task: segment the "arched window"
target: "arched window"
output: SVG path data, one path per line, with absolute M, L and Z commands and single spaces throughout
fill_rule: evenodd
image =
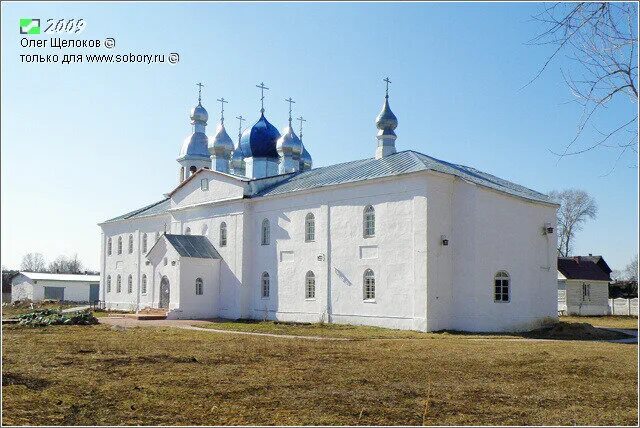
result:
M 107 241 L 107 253 L 109 256 L 112 255 L 112 239 L 110 236 Z
M 308 213 L 305 218 L 305 242 L 311 242 L 315 241 L 315 218 L 313 214 L 312 213 Z
M 133 235 L 131 234 L 129 235 L 128 244 L 128 253 L 131 254 L 133 253 Z
M 141 280 L 141 294 L 146 294 L 147 292 L 147 277 L 144 273 Z
M 132 275 L 130 275 L 128 276 L 127 293 L 131 294 L 133 290 L 133 282 Z
M 107 276 L 106 291 L 108 293 L 112 292 L 111 291 L 111 275 Z
M 365 207 L 363 217 L 363 237 L 371 237 L 375 236 L 375 209 L 370 205 Z
M 495 274 L 494 280 L 494 302 L 510 302 L 510 279 L 509 274 L 505 271 L 500 271 Z
M 121 292 L 121 276 L 119 275 L 117 275 L 116 286 L 116 292 L 119 293 Z
M 118 238 L 118 246 L 117 250 L 118 254 L 122 254 L 122 238 L 120 235 Z
M 261 297 L 264 298 L 269 298 L 270 288 L 270 278 L 268 273 L 264 271 L 261 277 Z
M 185 235 L 189 235 L 191 234 L 191 230 L 190 227 L 187 227 L 185 230 Z
M 375 300 L 375 277 L 374 273 L 371 269 L 367 269 L 364 273 L 363 280 L 363 296 L 364 300 Z
M 145 233 L 143 234 L 142 245 L 142 249 L 143 253 L 146 253 L 147 251 L 147 233 Z
M 305 298 L 308 299 L 315 299 L 315 276 L 313 272 L 312 271 L 308 271 L 305 277 Z
M 204 191 L 208 191 L 209 189 L 209 183 L 208 179 L 202 179 L 201 182 L 201 190 Z
M 219 245 L 224 248 L 227 244 L 227 226 L 225 222 L 220 223 L 220 228 Z
M 206 236 L 208 231 L 208 227 L 205 223 L 202 227 L 202 233 L 200 233 L 204 236 Z
M 261 233 L 261 245 L 269 245 L 270 241 L 270 224 L 268 219 L 264 219 L 262 222 Z
M 202 295 L 203 293 L 203 282 L 202 278 L 197 278 L 195 281 L 195 294 L 198 295 Z

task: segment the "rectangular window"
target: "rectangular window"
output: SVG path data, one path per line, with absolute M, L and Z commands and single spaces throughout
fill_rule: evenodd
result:
M 590 300 L 590 284 L 583 283 L 582 286 L 582 299 L 583 301 L 588 300 Z
M 494 300 L 497 302 L 509 302 L 509 279 L 495 279 L 494 288 Z
M 201 182 L 201 190 L 204 191 L 208 191 L 209 189 L 209 183 L 208 179 L 202 179 Z
M 202 295 L 203 293 L 203 287 L 202 283 L 197 283 L 196 286 L 196 295 Z

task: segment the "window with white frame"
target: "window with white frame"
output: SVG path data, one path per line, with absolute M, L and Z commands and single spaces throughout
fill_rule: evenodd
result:
M 146 253 L 147 251 L 147 233 L 145 233 L 143 234 L 142 243 L 142 249 L 143 253 Z
M 208 231 L 208 227 L 205 223 L 202 227 L 202 236 L 206 236 Z
M 141 294 L 147 294 L 147 277 L 144 273 L 141 279 Z
M 261 245 L 269 245 L 270 241 L 270 224 L 268 219 L 264 219 L 262 222 L 261 233 Z
M 305 218 L 305 242 L 311 242 L 315 241 L 315 218 L 313 214 L 312 213 L 308 213 Z
M 189 235 L 191 234 L 191 230 L 190 227 L 187 227 L 185 230 L 185 235 Z
M 208 191 L 209 189 L 209 183 L 208 179 L 201 179 L 201 190 L 204 191 Z
M 261 297 L 264 298 L 269 298 L 270 290 L 270 278 L 268 273 L 264 271 L 261 277 Z
M 196 278 L 195 283 L 195 294 L 198 295 L 203 295 L 203 282 L 202 278 Z
M 106 292 L 109 293 L 111 292 L 111 277 L 112 276 L 108 275 L 106 281 Z
M 133 235 L 131 234 L 129 235 L 128 244 L 128 253 L 131 254 L 133 253 L 133 242 L 134 244 Z
M 370 301 L 375 300 L 375 277 L 374 273 L 371 269 L 367 269 L 364 273 L 363 278 L 363 299 Z
M 112 239 L 110 236 L 107 241 L 107 255 L 111 256 L 112 254 Z
M 128 278 L 127 289 L 127 293 L 130 294 L 133 292 L 133 282 L 132 275 L 129 275 Z
M 117 275 L 116 286 L 116 293 L 120 293 L 121 291 L 121 285 L 122 287 L 121 280 L 121 276 L 119 275 Z
M 313 272 L 312 271 L 308 271 L 305 277 L 305 298 L 308 299 L 315 299 L 316 285 L 315 276 Z
M 225 222 L 223 222 L 220 225 L 219 244 L 222 248 L 227 246 L 227 226 Z
M 117 252 L 118 254 L 122 254 L 122 238 L 120 235 L 118 238 L 118 245 Z
M 583 281 L 582 288 L 582 299 L 583 301 L 587 301 L 590 300 L 590 284 L 584 283 Z
M 370 205 L 365 208 L 363 214 L 363 237 L 371 237 L 375 236 L 375 209 Z
M 156 232 L 155 235 L 155 241 L 154 243 L 158 241 L 160 236 L 160 232 Z
M 509 274 L 505 271 L 500 271 L 495 274 L 494 280 L 494 302 L 510 302 L 510 279 Z

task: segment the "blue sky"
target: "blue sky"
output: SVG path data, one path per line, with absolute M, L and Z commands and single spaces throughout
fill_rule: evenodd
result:
M 306 117 L 304 139 L 317 167 L 372 156 L 375 150 L 375 119 L 384 98 L 383 76 L 391 76 L 391 107 L 399 119 L 397 148 L 416 150 L 444 160 L 468 165 L 543 192 L 572 187 L 586 189 L 601 207 L 597 221 L 588 222 L 576 241 L 576 253 L 602 253 L 613 268 L 622 268 L 637 252 L 637 172 L 633 155 L 624 155 L 613 172 L 606 177 L 618 154 L 605 148 L 559 161 L 549 150 L 561 150 L 574 136 L 581 109 L 573 100 L 560 75 L 561 58 L 530 86 L 520 89 L 533 77 L 552 48 L 525 45 L 541 28 L 529 18 L 541 8 L 540 4 L 465 3 L 407 4 L 308 4 L 146 3 L 129 4 L 27 3 L 2 4 L 2 127 L 1 132 L 2 202 L 1 265 L 16 268 L 25 252 L 42 252 L 47 259 L 77 253 L 88 268 L 99 268 L 100 230 L 96 223 L 160 199 L 177 184 L 178 165 L 175 161 L 182 141 L 190 130 L 188 112 L 197 99 L 196 82 L 204 82 L 203 103 L 210 113 L 209 133 L 220 116 L 215 99 L 223 96 L 230 101 L 225 110 L 227 129 L 235 131 L 239 113 L 255 122 L 259 114 L 259 92 L 254 86 L 263 80 L 271 89 L 266 96 L 266 117 L 280 129 L 287 121 L 286 96 L 295 98 L 294 114 Z M 84 18 L 87 24 L 81 38 L 116 38 L 114 53 L 180 53 L 180 64 L 54 64 L 20 63 L 20 53 L 78 53 L 82 50 L 28 49 L 20 47 L 19 18 Z M 617 99 L 596 123 L 603 128 L 612 127 L 638 107 Z M 596 133 L 589 127 L 585 142 Z

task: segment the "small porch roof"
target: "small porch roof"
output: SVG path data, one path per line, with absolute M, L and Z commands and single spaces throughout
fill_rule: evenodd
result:
M 223 259 L 208 238 L 206 236 L 196 235 L 186 235 L 164 234 L 163 236 L 166 240 L 178 253 L 180 257 L 184 257 L 210 259 Z M 152 252 L 153 248 L 161 241 L 159 239 L 154 246 L 149 250 L 148 255 Z

